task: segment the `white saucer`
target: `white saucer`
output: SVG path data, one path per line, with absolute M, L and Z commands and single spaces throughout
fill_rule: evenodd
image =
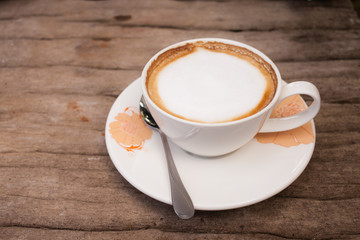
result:
M 184 184 L 190 194 L 196 210 L 223 210 L 237 208 L 253 204 L 266 199 L 280 192 L 292 183 L 304 170 L 311 158 L 316 142 L 289 147 L 280 146 L 273 143 L 266 144 L 260 143 L 254 139 L 239 150 L 225 156 L 213 158 L 204 158 L 192 155 L 184 151 L 172 143 L 170 145 L 174 160 Z M 141 94 L 140 82 L 138 78 L 124 90 L 115 101 L 108 115 L 105 134 L 107 148 L 110 156 L 116 168 L 125 179 L 137 189 L 149 196 L 164 203 L 171 204 L 170 188 L 165 157 L 161 141 L 157 132 L 153 132 L 152 137 L 144 142 L 143 148 L 128 151 L 117 143 L 111 136 L 109 124 L 114 121 L 117 115 L 124 112 L 127 107 L 138 107 Z M 315 126 L 312 120 L 313 135 L 315 140 Z

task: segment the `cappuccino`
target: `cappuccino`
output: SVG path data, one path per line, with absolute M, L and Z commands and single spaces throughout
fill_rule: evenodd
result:
M 248 49 L 233 45 L 217 42 L 205 42 L 199 41 L 165 51 L 154 60 L 147 70 L 146 87 L 151 100 L 164 111 L 179 118 L 195 122 L 212 123 L 228 122 L 244 118 L 252 115 L 266 107 L 274 97 L 278 80 L 275 73 L 270 64 Z

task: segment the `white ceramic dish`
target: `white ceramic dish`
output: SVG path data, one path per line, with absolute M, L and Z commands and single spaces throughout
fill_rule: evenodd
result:
M 230 154 L 221 157 L 205 158 L 189 154 L 170 142 L 170 145 L 174 160 L 184 184 L 190 194 L 196 210 L 224 210 L 242 207 L 256 203 L 275 195 L 290 185 L 304 170 L 311 158 L 315 144 L 315 128 L 312 120 L 312 133 L 314 138 L 313 142 L 289 147 L 285 147 L 272 143 L 264 144 L 254 139 L 240 149 Z M 161 141 L 158 133 L 154 131 L 150 139 L 146 140 L 140 149 L 127 150 L 116 142 L 110 132 L 110 123 L 115 121 L 115 117 L 130 107 L 137 110 L 141 94 L 141 88 L 139 78 L 122 92 L 114 103 L 107 118 L 105 134 L 107 148 L 112 161 L 117 169 L 124 178 L 136 188 L 147 195 L 164 203 L 171 204 L 170 188 L 165 158 Z

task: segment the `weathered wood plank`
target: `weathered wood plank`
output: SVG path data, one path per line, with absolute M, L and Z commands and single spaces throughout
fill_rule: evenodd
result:
M 344 131 L 334 132 L 330 131 L 321 132 L 317 131 L 316 140 L 316 146 L 320 149 L 324 149 L 325 151 L 329 149 L 333 149 L 335 147 L 340 147 L 347 146 L 351 148 L 352 148 L 356 147 L 358 143 L 357 139 L 359 139 L 360 135 L 360 131 L 352 131 L 346 132 Z
M 80 239 L 95 239 L 110 240 L 119 239 L 123 240 L 146 239 L 164 239 L 181 240 L 185 239 L 192 240 L 202 239 L 213 240 L 225 239 L 232 240 L 258 240 L 263 239 L 276 240 L 289 239 L 281 236 L 275 236 L 271 234 L 261 233 L 232 234 L 200 233 L 170 232 L 168 232 L 156 229 L 136 230 L 130 231 L 90 231 L 64 230 L 38 228 L 16 227 L 0 227 L 0 235 L 4 236 L 5 239 L 12 240 L 25 239 L 32 240 L 36 240 L 40 239 L 44 240 Z M 351 236 L 347 235 L 348 239 L 355 239 L 356 236 Z M 342 235 L 340 239 L 344 239 Z
M 108 156 L 83 155 L 61 154 L 45 153 L 35 152 L 33 153 L 24 153 L 20 154 L 16 153 L 7 153 L 2 155 L 2 159 L 0 167 L 21 168 L 30 168 L 30 169 L 39 167 L 43 169 L 52 168 L 65 171 L 74 171 L 78 169 L 92 171 L 96 171 L 103 172 L 107 171 L 112 172 L 117 172 Z M 114 177 L 113 181 L 118 181 L 120 180 Z
M 354 150 L 360 148 L 359 144 L 347 144 L 345 142 L 343 147 L 338 145 L 335 147 L 323 148 L 319 145 L 326 145 L 320 142 L 324 139 L 323 134 L 320 134 L 317 141 L 319 144 L 315 148 L 315 150 L 310 162 L 306 169 L 302 174 L 295 182 L 282 192 L 278 196 L 317 199 L 321 200 L 338 199 L 360 198 L 360 179 L 358 178 L 360 171 L 358 160 L 360 157 L 360 150 Z M 353 140 L 359 139 L 360 134 L 356 133 Z M 334 133 L 330 136 L 326 136 L 335 138 Z M 340 136 L 339 141 L 343 141 Z M 336 188 L 336 192 L 332 190 Z
M 293 62 L 275 62 L 275 63 L 279 69 L 284 80 L 304 80 L 311 79 L 316 80 L 317 78 L 319 82 L 326 81 L 323 79 L 334 78 L 338 78 L 342 80 L 353 79 L 354 82 L 357 82 L 355 78 L 359 79 L 360 75 L 360 60 L 348 60 L 342 59 L 344 60 L 315 61 Z
M 52 122 L 43 124 L 42 120 L 46 121 L 50 118 L 56 119 L 53 122 L 62 121 L 56 116 L 50 117 L 46 114 L 37 114 L 33 115 L 27 114 L 22 118 L 11 119 L 1 123 L 2 130 L 0 135 L 2 139 L 7 139 L 0 143 L 0 150 L 2 153 L 9 152 L 32 152 L 36 151 L 45 152 L 63 153 L 84 154 L 106 155 L 107 153 L 105 146 L 104 135 L 105 121 L 106 115 L 102 116 L 104 120 L 93 118 L 88 115 L 79 115 L 75 112 L 75 117 L 71 117 L 65 122 L 61 124 Z M 338 136 L 337 142 L 327 146 L 330 147 L 339 145 L 343 139 L 352 142 L 357 140 L 359 129 L 359 113 L 344 112 L 344 107 L 340 105 L 328 116 L 322 116 L 325 110 L 322 111 L 317 118 L 317 129 L 318 137 L 317 142 L 325 147 L 328 140 L 321 137 L 322 132 L 326 133 L 325 138 L 328 137 L 328 133 L 333 133 Z M 340 125 L 337 114 L 342 115 L 344 118 Z M 85 127 L 88 125 L 95 125 L 94 129 Z M 349 140 L 347 134 L 354 135 Z M 89 120 L 84 122 L 83 116 Z M 324 122 L 324 118 L 329 122 Z M 35 118 L 35 123 L 28 120 L 34 121 Z
M 117 96 L 134 80 L 141 75 L 141 69 L 137 70 L 108 70 L 80 67 L 58 66 L 52 67 L 26 68 L 0 68 L 0 93 L 8 93 L 13 92 L 19 95 L 26 93 L 64 95 L 94 95 Z M 300 80 L 312 82 L 319 88 L 323 102 L 340 103 L 360 103 L 360 86 L 359 82 L 360 74 L 360 60 L 340 60 L 338 61 L 302 62 L 282 62 L 276 63 L 283 77 L 287 82 L 300 81 Z
M 323 106 L 318 115 L 315 117 L 316 129 L 317 132 L 329 132 L 336 133 L 341 131 L 346 132 L 359 132 L 360 114 L 360 108 L 359 104 L 331 104 L 323 103 L 322 106 Z M 343 121 L 345 117 L 348 120 Z
M 131 83 L 141 75 L 141 70 L 108 70 L 88 68 L 64 66 L 56 66 L 54 67 L 26 68 L 0 68 L 0 93 L 8 93 L 12 92 L 22 96 L 25 93 L 63 95 L 99 95 L 116 97 Z
M 0 169 L 1 175 L 0 179 L 3 187 L 2 194 L 12 196 L 26 196 L 36 198 L 61 199 L 97 202 L 116 202 L 121 195 L 121 190 L 130 188 L 131 197 L 138 197 L 138 193 L 136 189 L 130 186 L 120 175 L 112 164 L 108 156 L 81 155 L 40 153 L 9 153 L 3 154 Z M 359 178 L 360 170 L 357 166 L 360 155 L 360 150 L 355 150 L 351 147 L 348 146 L 336 147 L 323 151 L 316 150 L 308 167 L 298 180 L 279 196 L 325 200 L 334 199 L 339 199 L 360 198 L 360 182 Z M 336 185 L 337 189 L 335 193 L 330 190 Z M 52 189 L 56 189 L 56 191 L 46 191 L 47 188 Z M 103 196 L 107 196 L 106 199 L 102 200 Z M 31 181 L 31 185 L 27 184 Z
M 107 154 L 104 150 L 103 132 L 107 114 L 114 100 L 112 97 L 63 94 L 21 93 L 14 94 L 13 91 L 21 87 L 16 85 L 7 92 L 1 94 L 0 99 L 2 103 L 0 107 L 0 125 L 3 129 L 1 136 L 5 139 L 9 138 L 12 141 L 7 141 L 0 144 L 2 152 L 13 151 L 37 151 L 62 152 L 69 151 L 72 153 Z M 318 132 L 359 132 L 360 113 L 358 104 L 348 105 L 323 103 L 323 107 L 315 120 Z M 358 99 L 358 85 L 356 80 L 352 80 L 353 85 L 343 88 L 344 89 L 339 95 L 344 95 L 350 97 L 350 99 Z M 335 88 L 342 85 L 343 82 L 334 81 L 334 85 L 327 84 L 323 81 L 319 83 L 320 91 L 322 86 L 329 86 Z M 117 84 L 116 78 L 111 74 L 110 82 Z M 98 88 L 102 92 L 106 92 L 109 87 L 105 82 L 104 89 Z M 66 84 L 62 87 L 65 92 L 70 89 Z M 90 88 L 97 88 L 97 84 L 91 83 Z M 35 80 L 33 90 L 38 85 L 37 80 Z M 81 89 L 84 79 L 78 85 Z M 328 101 L 332 102 L 332 98 L 325 97 Z M 59 82 L 54 81 L 55 89 Z M 340 122 L 337 116 L 343 116 Z M 71 146 L 75 141 L 77 147 Z M 124 86 L 123 81 L 119 89 Z M 323 91 L 325 96 L 329 92 Z M 48 78 L 42 82 L 45 84 Z M 82 142 L 76 139 L 84 139 Z M 45 144 L 50 141 L 53 144 Z M 79 130 L 79 135 L 75 132 Z M 85 85 L 84 89 L 89 87 Z
M 227 38 L 245 42 L 261 50 L 276 62 L 291 61 L 313 61 L 334 59 L 360 59 L 360 30 L 349 30 L 345 31 L 337 30 L 312 30 L 257 32 L 246 32 L 236 33 L 216 31 L 192 31 L 157 29 L 137 28 L 125 30 L 133 37 L 127 39 L 124 35 L 120 38 L 102 40 L 86 39 L 34 40 L 24 39 L 0 40 L 0 67 L 40 67 L 56 65 L 85 66 L 96 68 L 115 69 L 141 69 L 153 54 L 166 46 L 179 41 L 191 38 L 210 36 Z
M 3 103 L 0 107 L 0 126 L 5 129 L 11 130 L 22 129 L 35 129 L 41 126 L 45 129 L 49 128 L 64 127 L 72 126 L 86 131 L 104 131 L 106 118 L 111 106 L 115 99 L 112 97 L 97 96 L 75 95 L 35 94 L 27 93 L 20 96 L 16 95 L 2 94 L 0 100 Z
M 2 153 L 7 152 L 31 152 L 35 151 L 44 152 L 52 152 L 62 154 L 79 154 L 108 155 L 105 147 L 104 132 L 102 131 L 77 128 L 75 132 L 73 128 L 61 127 L 57 127 L 51 128 L 50 126 L 45 129 L 40 124 L 31 128 L 19 128 L 16 130 L 4 131 L 1 135 L 1 139 L 8 139 L 9 141 L 0 143 L 0 148 Z
M 51 240 L 64 239 L 93 239 L 112 240 L 117 239 L 122 240 L 145 239 L 166 239 L 181 240 L 185 239 L 194 240 L 200 239 L 215 240 L 223 239 L 230 240 L 261 240 L 265 239 L 272 240 L 276 240 L 291 239 L 296 240 L 300 238 L 293 238 L 278 236 L 273 234 L 259 233 L 243 233 L 239 234 L 233 233 L 224 234 L 210 233 L 196 233 L 174 232 L 168 232 L 155 229 L 124 231 L 87 231 L 71 230 L 61 229 L 63 230 L 25 227 L 0 227 L 0 234 L 6 239 L 11 240 L 26 239 L 30 240 L 47 239 Z M 343 234 L 336 236 L 336 239 L 355 240 L 359 239 L 359 234 L 354 235 Z
M 71 143 L 77 135 L 73 132 L 79 130 L 84 138 L 88 136 L 89 138 L 83 140 L 85 145 L 99 144 L 100 139 L 103 133 L 108 112 L 114 101 L 114 97 L 77 95 L 54 95 L 34 94 L 28 93 L 14 96 L 11 92 L 0 95 L 1 106 L 0 104 L 0 125 L 2 129 L 1 136 L 12 136 L 13 142 L 8 141 L 1 144 L 3 151 L 12 151 L 9 149 L 15 149 L 14 143 L 24 144 L 24 149 L 34 149 L 46 151 L 46 147 L 55 150 L 62 145 Z M 333 104 L 324 102 L 318 115 L 315 119 L 316 127 L 318 133 L 325 132 L 331 132 L 335 133 L 344 132 L 359 132 L 360 113 L 359 104 Z M 59 142 L 54 146 L 40 142 L 41 138 L 52 139 Z M 37 142 L 39 148 L 34 147 Z M 78 140 L 76 144 L 82 144 Z M 341 115 L 342 121 L 338 120 Z M 60 141 L 67 139 L 64 143 Z M 32 141 L 31 145 L 28 141 Z
M 52 200 L 19 196 L 6 196 L 0 198 L 0 225 L 5 226 L 23 226 L 40 228 L 77 229 L 88 231 L 126 231 L 139 229 L 154 228 L 171 232 L 189 232 L 200 233 L 205 232 L 228 233 L 266 233 L 291 238 L 321 238 L 334 237 L 345 234 L 352 235 L 358 234 L 359 218 L 356 212 L 360 206 L 359 199 L 321 201 L 316 200 L 289 198 L 280 198 L 274 197 L 261 203 L 248 207 L 230 211 L 214 212 L 197 212 L 195 217 L 187 221 L 181 221 L 174 215 L 171 207 L 157 202 L 147 202 L 147 199 L 130 199 L 124 194 L 117 202 L 109 203 L 98 203 L 75 201 L 71 201 L 64 199 L 56 199 Z M 127 204 L 130 200 L 133 204 Z
M 53 1 L 38 0 L 38 1 L 27 1 L 5 2 L 1 3 L 3 11 L 0 11 L 0 19 L 25 21 L 29 18 L 54 18 L 65 23 L 69 21 L 87 22 L 104 25 L 131 26 L 143 26 L 167 28 L 200 29 L 220 29 L 236 31 L 251 30 L 296 29 L 306 29 L 323 28 L 340 29 L 359 28 L 359 20 L 349 1 L 329 1 L 325 2 L 309 1 L 212 1 L 137 1 L 63 1 L 59 2 Z

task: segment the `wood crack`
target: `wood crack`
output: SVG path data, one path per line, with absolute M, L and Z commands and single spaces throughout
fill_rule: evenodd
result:
M 280 194 L 274 196 L 271 198 L 288 199 L 294 199 L 307 201 L 324 202 L 339 202 L 356 201 L 360 199 L 359 197 L 339 198 L 341 197 L 333 198 L 316 198 L 312 197 L 294 196 L 281 196 L 281 192 Z M 47 200 L 57 201 L 55 200 L 72 201 L 91 203 L 103 203 L 101 202 L 76 199 L 68 198 L 45 198 L 33 196 L 27 196 L 15 194 L 3 194 L 3 197 L 7 196 L 8 197 L 33 198 L 32 199 L 44 200 L 49 201 Z M 342 184 L 332 184 L 330 185 L 344 186 L 348 186 L 352 185 L 356 186 L 360 186 L 360 183 L 344 183 Z M 126 184 L 121 186 L 121 189 L 125 188 L 132 189 L 136 189 L 131 185 Z M 115 187 L 106 187 L 102 186 L 101 188 L 120 190 L 119 188 Z M 41 168 L 58 169 L 66 171 L 71 169 L 65 169 L 64 169 L 49 167 L 42 167 Z M 92 171 L 88 169 L 72 169 L 73 170 L 77 170 L 75 171 L 81 170 Z M 40 167 L 30 167 L 34 169 L 40 168 Z M 108 203 L 118 203 L 116 202 L 105 202 Z M 113 170 L 115 171 L 110 171 L 117 173 L 117 170 Z M 103 172 L 105 171 L 101 171 L 99 172 Z M 108 171 L 107 169 L 106 172 Z
M 49 201 L 69 201 L 78 202 L 94 204 L 100 204 L 105 202 L 94 201 L 84 200 L 77 199 L 61 198 L 47 198 L 31 196 L 27 196 L 12 194 L 8 194 L 4 196 L 7 196 L 12 197 L 29 198 L 38 200 Z M 114 189 L 118 189 L 116 188 L 111 188 Z M 111 202 L 106 202 L 106 203 L 110 203 Z M 112 202 L 115 203 L 117 202 Z M 103 186 L 102 188 L 104 188 Z
M 324 201 L 328 202 L 344 201 L 359 200 L 360 198 L 358 197 L 342 198 L 338 197 L 334 198 L 318 198 L 312 197 L 294 196 L 282 196 L 281 193 L 278 195 L 274 196 L 275 198 L 288 199 L 297 199 L 302 200 L 319 201 L 324 202 Z M 344 185 L 348 186 L 352 185 L 356 186 L 360 186 L 360 183 L 343 183 L 339 184 L 335 183 L 331 183 L 331 185 L 344 186 Z
M 7 21 L 12 20 L 16 21 L 17 20 L 29 18 L 44 17 L 60 17 L 64 15 L 58 14 L 30 14 L 28 15 L 23 15 L 8 17 L 4 17 L 0 18 L 0 21 Z
M 316 135 L 322 134 L 326 134 L 341 133 L 345 133 L 349 134 L 358 133 L 356 134 L 360 133 L 360 129 L 352 130 L 343 131 L 345 130 L 337 131 L 332 131 L 334 130 L 329 131 L 325 130 L 319 131 L 317 128 L 316 133 Z M 343 145 L 340 144 L 342 143 L 337 143 L 337 147 L 346 146 L 354 145 L 358 145 L 360 143 L 358 142 L 354 142 L 351 144 L 347 143 Z M 322 150 L 328 149 L 330 148 L 323 148 L 326 146 L 322 147 Z M 331 149 L 333 149 L 333 146 L 331 146 Z M 350 104 L 348 105 L 352 105 L 354 104 Z M 316 124 L 315 122 L 315 126 L 316 128 Z M 316 117 L 315 120 L 316 122 Z
M 106 168 L 100 169 L 81 168 L 77 167 L 78 168 L 63 168 L 55 166 L 44 166 L 38 165 L 40 166 L 23 165 L 9 166 L 4 165 L 0 165 L 0 168 L 7 169 L 5 168 L 12 169 L 18 169 L 22 168 L 29 169 L 54 169 L 64 171 L 74 171 L 78 172 L 79 171 L 98 172 L 109 172 L 109 169 L 104 169 Z M 111 172 L 116 172 L 118 171 L 114 168 Z
M 262 28 L 264 29 L 258 28 L 223 28 L 201 27 L 192 27 L 182 26 L 154 24 L 137 24 L 120 22 L 112 19 L 100 19 L 78 20 L 63 20 L 67 22 L 80 23 L 93 23 L 104 24 L 110 26 L 117 26 L 125 28 L 139 28 L 162 29 L 174 30 L 197 31 L 217 31 L 240 32 L 268 32 L 279 31 L 300 30 L 304 31 L 309 30 L 353 30 L 360 29 L 360 23 L 350 27 L 349 26 L 333 28 L 334 27 L 319 27 L 315 28 L 311 27 L 291 27 L 293 28 L 285 27 L 280 27 Z
M 171 231 L 161 228 L 156 228 L 148 226 L 133 228 L 135 227 L 127 228 L 112 228 L 108 229 L 100 228 L 87 229 L 83 228 L 56 227 L 48 226 L 44 225 L 16 224 L 5 224 L 1 226 L 0 227 L 1 228 L 22 228 L 37 229 L 56 230 L 69 231 L 92 232 L 125 232 L 130 231 L 134 232 L 135 231 L 154 230 L 158 230 L 165 233 L 186 233 L 182 231 Z M 273 233 L 261 232 L 244 232 L 224 231 L 220 231 L 211 234 L 218 235 L 222 235 L 245 234 L 252 234 L 274 236 L 279 237 L 285 239 L 301 239 L 299 238 L 292 238 L 285 236 Z M 194 230 L 193 234 L 206 234 L 206 232 L 200 231 L 195 232 Z M 309 238 L 300 238 L 306 240 Z
M 10 224 L 6 224 L 0 225 L 0 228 L 14 228 L 37 229 L 53 231 L 68 231 L 87 232 L 91 233 L 114 232 L 128 232 L 157 230 L 166 233 L 173 233 L 186 234 L 190 232 L 181 231 L 169 230 L 162 228 L 157 228 L 148 225 L 140 227 L 120 228 L 103 228 L 99 227 L 91 228 L 82 228 L 60 227 L 55 227 L 46 225 L 36 224 L 21 224 L 14 223 Z M 215 233 L 211 233 L 211 235 L 219 236 L 222 235 L 235 235 L 239 234 L 246 235 L 260 235 L 262 239 L 267 237 L 265 236 L 271 236 L 280 238 L 284 239 L 303 240 L 310 240 L 314 238 L 310 237 L 308 238 L 306 237 L 304 238 L 292 237 L 276 233 L 260 231 L 218 231 Z M 323 240 L 338 238 L 339 239 L 343 239 L 347 236 L 359 236 L 359 232 L 348 232 L 344 233 L 339 233 L 339 235 L 335 235 L 330 238 L 318 236 L 316 239 Z M 190 234 L 209 234 L 208 232 L 200 231 L 202 230 L 196 231 L 192 230 Z
M 57 67 L 69 67 L 86 68 L 98 70 L 120 71 L 139 71 L 143 70 L 139 67 L 138 69 L 137 67 L 133 68 L 112 67 L 90 66 L 88 65 L 66 64 L 49 64 L 47 65 L 40 65 L 42 66 L 34 65 L 25 65 L 7 66 L 5 65 L 1 66 L 0 64 L 0 69 L 3 68 L 10 68 L 8 69 L 17 68 L 36 69 L 46 68 Z
M 54 154 L 69 155 L 73 155 L 90 156 L 109 156 L 108 153 L 92 153 L 94 154 L 89 153 L 85 153 L 71 152 L 64 152 L 58 151 L 60 152 L 45 151 L 37 150 L 34 152 L 41 153 L 47 153 Z
M 348 61 L 360 60 L 360 57 L 358 56 L 348 56 L 345 58 L 341 57 L 337 58 L 331 57 L 325 59 L 323 58 L 317 58 L 317 57 L 310 59 L 282 59 L 274 60 L 274 63 L 306 63 L 311 61 L 312 62 L 316 62 L 333 61 L 340 61 L 345 60 L 343 61 L 350 60 Z
M 352 105 L 360 103 L 359 99 L 353 98 L 349 99 L 337 100 L 328 100 L 325 102 L 333 104 L 339 104 L 343 105 L 350 104 Z M 360 111 L 360 109 L 358 110 Z M 358 113 L 360 114 L 360 112 Z
M 0 69 L 14 69 L 18 68 L 33 69 L 42 69 L 54 67 L 64 67 L 85 68 L 97 70 L 112 71 L 142 71 L 143 66 L 138 66 L 130 68 L 116 67 L 91 66 L 87 65 L 69 64 L 49 64 L 47 65 L 0 65 Z M 360 55 L 359 57 L 355 56 L 357 57 L 337 58 L 329 58 L 325 59 L 321 58 L 317 59 L 311 59 L 311 63 L 312 62 L 318 62 L 339 61 L 355 61 L 360 60 Z M 309 60 L 303 59 L 305 60 L 293 59 L 282 59 L 274 61 L 275 64 L 280 63 L 305 63 L 310 62 Z
M 333 31 L 340 30 L 344 31 L 351 30 L 360 30 L 360 24 L 355 24 L 351 26 L 337 27 L 336 28 L 332 27 L 290 27 L 282 26 L 278 27 L 262 28 L 224 28 L 204 27 L 200 27 L 196 26 L 192 27 L 188 26 L 181 26 L 162 24 L 143 24 L 129 23 L 115 19 L 119 16 L 115 16 L 114 18 L 83 19 L 78 20 L 76 19 L 70 19 L 58 20 L 60 21 L 70 23 L 90 23 L 104 25 L 111 27 L 134 28 L 161 29 L 173 30 L 194 31 L 223 31 L 236 33 L 243 32 L 262 32 L 285 31 L 289 31 L 294 30 L 298 31 L 317 30 L 329 30 Z M 63 15 L 52 15 L 41 14 L 37 15 L 27 15 L 15 17 L 8 17 L 0 18 L 0 21 L 13 21 L 30 18 L 42 17 L 60 17 Z M 44 40 L 51 39 L 53 38 L 27 38 L 30 39 L 39 39 Z M 82 37 L 69 37 L 63 39 L 69 39 L 73 38 L 76 39 Z M 20 38 L 23 39 L 28 39 L 26 38 Z
M 59 152 L 53 151 L 46 151 L 37 150 L 33 151 L 6 151 L 0 152 L 2 154 L 13 154 L 36 153 L 43 153 L 48 154 L 65 155 L 70 155 L 87 156 L 91 157 L 98 156 L 110 156 L 106 153 L 87 153 L 69 152 L 65 152 L 57 151 Z

